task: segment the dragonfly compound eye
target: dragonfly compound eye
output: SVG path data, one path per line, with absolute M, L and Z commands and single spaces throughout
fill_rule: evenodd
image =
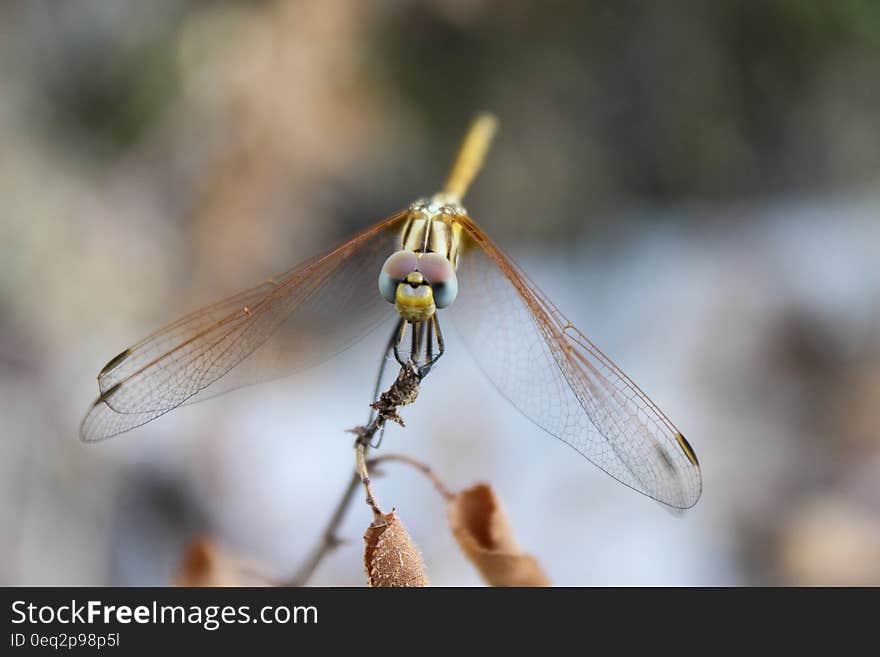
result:
M 457 295 L 458 287 L 456 274 L 454 268 L 449 260 L 439 253 L 426 253 L 419 258 L 419 270 L 431 286 L 433 293 L 434 302 L 437 308 L 444 308 L 452 304 Z
M 418 269 L 418 257 L 414 252 L 404 250 L 393 253 L 384 263 L 379 276 L 379 289 L 384 299 L 390 303 L 395 303 L 398 285 L 405 280 L 410 273 Z

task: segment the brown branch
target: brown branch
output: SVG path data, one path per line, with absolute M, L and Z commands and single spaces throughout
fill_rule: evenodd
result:
M 371 459 L 367 461 L 367 466 L 372 467 L 383 462 L 395 461 L 407 464 L 420 471 L 430 481 L 441 496 L 448 502 L 452 500 L 455 496 L 451 491 L 436 474 L 431 467 L 415 458 L 408 455 L 395 453 L 389 453 Z
M 320 541 L 313 549 L 309 556 L 294 576 L 283 585 L 297 587 L 304 586 L 312 576 L 323 559 L 331 552 L 344 542 L 337 534 L 338 529 L 357 489 L 360 479 L 356 471 L 352 477 L 322 533 Z
M 367 445 L 359 440 L 358 440 L 355 446 L 356 462 L 356 471 L 358 475 L 365 492 L 365 499 L 367 504 L 371 509 L 375 519 L 381 518 L 383 514 L 376 501 L 369 476 L 365 454 Z
M 381 394 L 379 399 L 370 405 L 377 412 L 370 424 L 349 430 L 357 436 L 355 443 L 356 468 L 348 485 L 323 531 L 320 540 L 302 566 L 285 585 L 292 586 L 305 586 L 325 557 L 343 542 L 337 533 L 359 483 L 363 486 L 367 503 L 376 517 L 380 516 L 381 512 L 375 500 L 368 472 L 366 454 L 375 435 L 390 420 L 404 427 L 404 422 L 397 412 L 398 407 L 413 403 L 416 400 L 421 379 L 417 369 L 412 363 L 402 366 L 398 377 L 387 391 Z

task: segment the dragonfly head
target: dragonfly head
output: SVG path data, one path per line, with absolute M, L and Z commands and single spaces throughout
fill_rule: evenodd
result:
M 458 287 L 454 268 L 447 258 L 437 253 L 418 253 L 414 251 L 402 250 L 391 255 L 384 264 L 379 276 L 379 290 L 385 300 L 394 304 L 396 311 L 406 320 L 412 322 L 420 322 L 431 318 L 437 309 L 449 306 L 455 299 Z

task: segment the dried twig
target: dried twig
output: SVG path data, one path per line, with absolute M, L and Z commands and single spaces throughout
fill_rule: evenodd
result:
M 395 461 L 407 464 L 419 470 L 425 477 L 429 479 L 441 496 L 448 502 L 454 499 L 455 495 L 436 474 L 431 467 L 415 458 L 408 455 L 395 453 L 389 453 L 371 459 L 367 461 L 367 465 L 371 468 L 384 462 Z
M 356 460 L 356 471 L 358 475 L 365 492 L 366 503 L 371 509 L 375 519 L 380 518 L 383 514 L 376 501 L 369 476 L 365 454 L 367 448 L 366 444 L 358 440 L 355 446 Z
M 355 443 L 356 469 L 347 487 L 329 520 L 318 543 L 302 566 L 286 585 L 293 586 L 304 586 L 309 580 L 325 557 L 343 542 L 337 533 L 359 482 L 364 486 L 367 504 L 371 507 L 375 518 L 382 515 L 374 496 L 369 476 L 366 456 L 371 442 L 378 431 L 390 420 L 404 427 L 404 422 L 397 412 L 398 407 L 413 403 L 417 397 L 421 378 L 414 364 L 410 363 L 402 367 L 398 377 L 387 391 L 382 393 L 377 401 L 370 405 L 377 413 L 369 425 L 357 427 L 349 431 L 357 436 Z
M 379 399 L 371 404 L 371 408 L 378 412 L 367 427 L 359 426 L 349 431 L 357 436 L 355 445 L 356 463 L 356 471 L 365 490 L 366 502 L 377 519 L 383 515 L 376 502 L 369 476 L 366 458 L 366 452 L 376 432 L 382 428 L 389 419 L 404 427 L 404 421 L 397 412 L 398 407 L 413 403 L 417 398 L 419 385 L 421 378 L 414 364 L 410 362 L 401 367 L 399 375 L 388 391 L 381 394 Z
M 337 534 L 338 529 L 357 489 L 360 479 L 356 471 L 352 477 L 322 533 L 320 541 L 313 549 L 309 556 L 297 572 L 285 585 L 298 587 L 306 584 L 325 557 L 344 542 Z

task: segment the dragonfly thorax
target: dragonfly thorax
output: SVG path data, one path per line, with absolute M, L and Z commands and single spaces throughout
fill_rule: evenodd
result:
M 462 229 L 460 218 L 466 214 L 465 208 L 446 199 L 441 195 L 437 195 L 431 199 L 421 199 L 411 205 L 401 233 L 400 248 L 418 253 L 435 253 L 443 255 L 452 264 L 453 268 L 457 268 L 461 241 Z

